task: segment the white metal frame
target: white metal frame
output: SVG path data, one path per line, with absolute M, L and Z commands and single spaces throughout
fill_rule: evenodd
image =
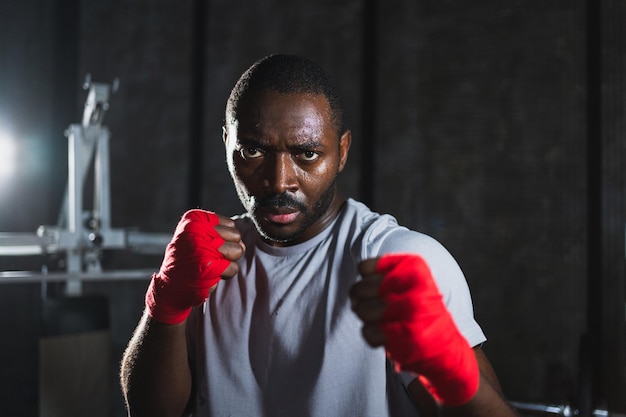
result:
M 70 295 L 81 294 L 83 279 L 119 279 L 123 276 L 134 277 L 145 276 L 145 271 L 103 271 L 100 262 L 102 249 L 130 249 L 138 252 L 158 254 L 163 253 L 171 235 L 146 233 L 111 228 L 111 210 L 109 150 L 110 131 L 102 123 L 105 113 L 108 109 L 110 94 L 118 89 L 117 79 L 112 84 L 92 83 L 88 74 L 84 87 L 89 90 L 83 114 L 82 123 L 70 125 L 66 132 L 68 140 L 68 176 L 67 187 L 57 226 L 40 226 L 35 234 L 25 233 L 0 233 L 0 255 L 14 256 L 66 252 L 66 272 L 52 277 L 43 272 L 39 274 L 31 272 L 0 272 L 0 282 L 16 282 L 21 278 L 26 282 L 48 278 L 67 281 L 66 292 Z M 85 182 L 92 168 L 94 176 L 93 207 L 89 209 L 83 208 Z

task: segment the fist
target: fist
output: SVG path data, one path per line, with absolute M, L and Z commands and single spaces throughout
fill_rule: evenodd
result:
M 363 332 L 366 341 L 373 346 L 384 345 L 388 356 L 397 368 L 417 374 L 425 388 L 441 403 L 449 405 L 461 405 L 470 400 L 477 391 L 479 382 L 479 370 L 474 352 L 456 326 L 452 317 L 446 307 L 428 266 L 422 257 L 412 254 L 391 254 L 379 258 L 363 261 L 358 267 L 363 279 L 351 288 L 353 310 L 364 323 Z
M 386 303 L 380 295 L 379 289 L 385 275 L 376 272 L 376 266 L 380 258 L 373 258 L 361 262 L 358 266 L 358 271 L 363 279 L 351 287 L 350 293 L 352 304 L 352 308 L 355 313 L 363 322 L 363 326 L 362 330 L 363 336 L 367 343 L 374 347 L 383 345 L 386 339 L 381 327 L 381 322 L 383 318 L 386 306 Z
M 185 213 L 178 224 L 171 241 L 167 246 L 162 264 L 158 273 L 154 275 L 146 296 L 146 304 L 149 314 L 158 321 L 170 324 L 175 324 L 186 320 L 192 307 L 201 304 L 215 288 L 220 280 L 232 278 L 239 270 L 236 261 L 245 253 L 245 247 L 233 220 L 207 211 L 195 209 Z

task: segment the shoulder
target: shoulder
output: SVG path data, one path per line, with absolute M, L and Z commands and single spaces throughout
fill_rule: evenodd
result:
M 364 204 L 348 198 L 345 209 L 342 222 L 344 226 L 349 225 L 353 230 L 355 237 L 362 241 L 364 258 L 370 258 L 389 253 L 407 252 L 412 253 L 420 253 L 429 257 L 442 256 L 448 254 L 447 250 L 435 239 L 425 234 L 398 224 L 396 218 L 388 214 L 381 214 L 373 211 Z
M 344 229 L 348 230 L 353 235 L 355 239 L 362 239 L 368 242 L 373 239 L 379 238 L 400 227 L 393 216 L 386 214 L 381 214 L 373 211 L 363 203 L 352 199 L 348 199 L 340 216 L 339 226 Z
M 444 296 L 460 289 L 465 293 L 467 285 L 465 277 L 455 258 L 443 244 L 431 236 L 408 228 L 399 224 L 392 215 L 375 213 L 361 203 L 348 199 L 347 210 L 347 215 L 359 231 L 360 237 L 357 243 L 363 259 L 373 258 L 392 253 L 410 253 L 420 255 L 427 263 Z

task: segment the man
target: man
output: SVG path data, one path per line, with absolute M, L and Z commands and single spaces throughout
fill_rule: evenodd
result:
M 359 202 L 339 196 L 335 179 L 346 164 L 352 133 L 343 126 L 343 111 L 334 87 L 322 70 L 308 59 L 276 54 L 256 63 L 245 72 L 235 86 L 228 101 L 223 136 L 228 167 L 246 214 L 232 219 L 202 210 L 191 210 L 183 216 L 166 251 L 160 271 L 154 275 L 146 295 L 146 310 L 122 360 L 121 381 L 130 416 L 180 416 L 190 411 L 199 416 L 405 416 L 413 415 L 514 416 L 501 395 L 496 377 L 479 346 L 486 340 L 474 318 L 466 280 L 450 254 L 432 238 L 399 226 L 391 216 L 375 214 Z

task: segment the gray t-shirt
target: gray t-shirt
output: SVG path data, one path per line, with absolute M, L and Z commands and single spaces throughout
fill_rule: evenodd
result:
M 370 348 L 361 335 L 362 323 L 350 309 L 349 288 L 359 280 L 357 265 L 362 260 L 396 252 L 420 254 L 429 265 L 447 306 L 460 330 L 472 346 L 485 342 L 485 336 L 474 319 L 470 294 L 462 272 L 448 251 L 432 238 L 400 226 L 392 216 L 375 214 L 361 203 L 349 199 L 336 220 L 319 235 L 303 243 L 287 247 L 273 247 L 262 241 L 248 216 L 237 217 L 236 222 L 247 248 L 245 255 L 239 261 L 240 273 L 230 280 L 221 282 L 205 304 L 193 310 L 187 324 L 190 355 L 194 377 L 197 416 L 348 416 L 373 417 L 418 415 L 405 387 L 413 376 L 396 374 L 388 362 L 383 348 Z

